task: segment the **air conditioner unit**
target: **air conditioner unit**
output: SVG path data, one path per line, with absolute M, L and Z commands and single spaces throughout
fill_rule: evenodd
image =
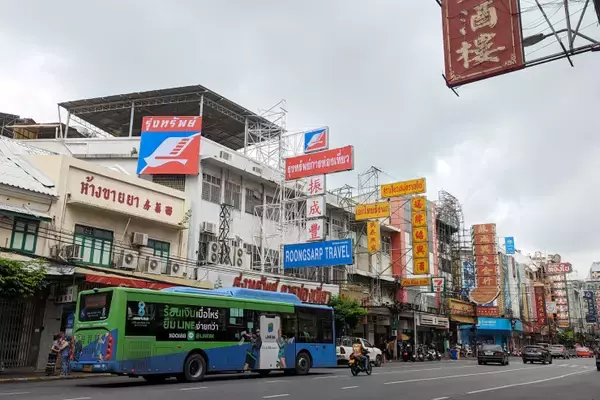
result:
M 231 160 L 232 156 L 232 154 L 224 151 L 220 151 L 219 157 L 223 159 L 228 161 Z
M 228 260 L 224 260 L 222 261 L 228 265 L 235 266 L 235 260 L 236 250 L 239 248 L 230 245 L 229 248 L 229 258 Z
M 159 257 L 149 256 L 146 261 L 145 272 L 149 273 L 150 274 L 155 274 L 160 275 L 163 271 L 164 260 L 163 259 Z
M 245 252 L 243 248 L 236 248 L 234 252 L 233 265 L 238 268 L 243 269 L 248 269 L 249 267 L 249 262 L 250 256 Z
M 204 221 L 202 224 L 202 231 L 206 233 L 216 234 L 216 224 Z
M 138 266 L 138 255 L 136 252 L 130 251 L 124 251 L 119 266 L 122 269 L 132 270 L 136 270 Z
M 60 252 L 59 247 L 59 245 L 52 245 L 50 248 L 50 257 L 53 258 L 58 258 Z
M 72 245 L 67 245 L 63 247 L 63 256 L 66 258 L 71 260 L 76 259 L 80 259 L 81 250 L 81 246 L 78 244 L 70 244 Z
M 209 264 L 218 264 L 220 255 L 219 253 L 220 251 L 220 247 L 219 243 L 215 242 L 208 242 L 207 249 L 207 253 L 206 262 Z
M 199 270 L 199 268 L 195 267 L 188 267 L 186 268 L 187 272 L 187 279 L 194 280 L 198 280 Z
M 252 170 L 253 172 L 257 174 L 261 175 L 263 171 L 262 170 L 261 168 L 254 166 L 253 165 Z
M 169 264 L 169 273 L 171 276 L 178 277 L 182 278 L 186 276 L 186 265 L 185 267 L 182 263 L 175 261 L 170 261 Z
M 148 234 L 139 232 L 133 232 L 132 237 L 132 244 L 135 246 L 147 246 L 148 242 Z

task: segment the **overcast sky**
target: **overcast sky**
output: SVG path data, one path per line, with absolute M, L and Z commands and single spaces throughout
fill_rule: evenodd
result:
M 287 101 L 289 129 L 301 129 L 329 125 L 332 135 L 332 146 L 355 145 L 356 172 L 336 176 L 335 183 L 356 185 L 356 174 L 374 165 L 386 172 L 381 181 L 402 180 L 425 176 L 428 180 L 428 196 L 435 199 L 440 188 L 449 191 L 461 200 L 467 224 L 497 222 L 500 236 L 514 236 L 517 248 L 560 254 L 584 275 L 592 261 L 600 260 L 600 191 L 599 78 L 600 52 L 574 57 L 575 69 L 565 60 L 462 87 L 459 99 L 446 87 L 441 77 L 443 70 L 441 10 L 434 0 L 407 1 L 391 0 L 360 1 L 206 0 L 105 0 L 100 2 L 29 0 L 4 0 L 0 20 L 0 110 L 45 121 L 57 120 L 56 104 L 61 101 L 193 84 L 201 84 L 253 110 L 268 108 L 284 97 Z M 522 0 L 529 33 L 550 32 L 533 8 L 534 0 Z M 564 17 L 555 0 L 544 1 L 552 18 Z M 587 34 L 599 33 L 592 21 Z M 573 1 L 574 8 L 582 8 L 583 2 Z

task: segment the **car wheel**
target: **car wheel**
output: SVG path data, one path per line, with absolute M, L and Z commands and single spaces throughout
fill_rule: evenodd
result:
M 186 382 L 197 382 L 201 381 L 204 377 L 206 369 L 206 363 L 203 356 L 199 354 L 191 354 L 186 360 L 184 364 L 184 369 L 183 374 Z
M 505 366 L 505 361 L 503 360 L 500 362 L 501 366 Z
M 553 362 L 552 358 L 550 358 L 549 363 L 551 366 L 553 363 Z
M 597 370 L 600 371 L 600 365 L 597 365 Z
M 375 361 L 375 366 L 377 367 L 381 367 L 382 363 L 382 359 L 381 355 L 377 355 Z
M 523 363 L 526 364 L 528 362 L 525 360 L 523 360 Z

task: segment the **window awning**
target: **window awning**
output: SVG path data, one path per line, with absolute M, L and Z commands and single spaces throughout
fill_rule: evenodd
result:
M 475 317 L 470 316 L 450 315 L 450 320 L 453 321 L 464 324 L 475 324 L 476 322 Z
M 85 277 L 86 282 L 95 283 L 116 287 L 127 287 L 141 289 L 151 289 L 158 290 L 174 286 L 170 284 L 158 282 L 153 282 L 140 279 L 126 277 L 109 274 L 97 273 L 99 274 L 86 274 Z
M 28 209 L 30 208 L 16 206 L 5 204 L 0 204 L 0 214 L 15 216 L 28 219 L 39 220 L 48 222 L 52 221 L 52 217 L 46 213 L 42 213 Z

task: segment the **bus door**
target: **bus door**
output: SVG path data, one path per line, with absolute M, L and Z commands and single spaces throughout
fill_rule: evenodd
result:
M 261 314 L 260 319 L 260 335 L 262 343 L 260 348 L 259 369 L 275 369 L 279 368 L 279 344 L 278 344 L 282 334 L 281 329 L 281 321 L 279 316 L 274 314 Z

